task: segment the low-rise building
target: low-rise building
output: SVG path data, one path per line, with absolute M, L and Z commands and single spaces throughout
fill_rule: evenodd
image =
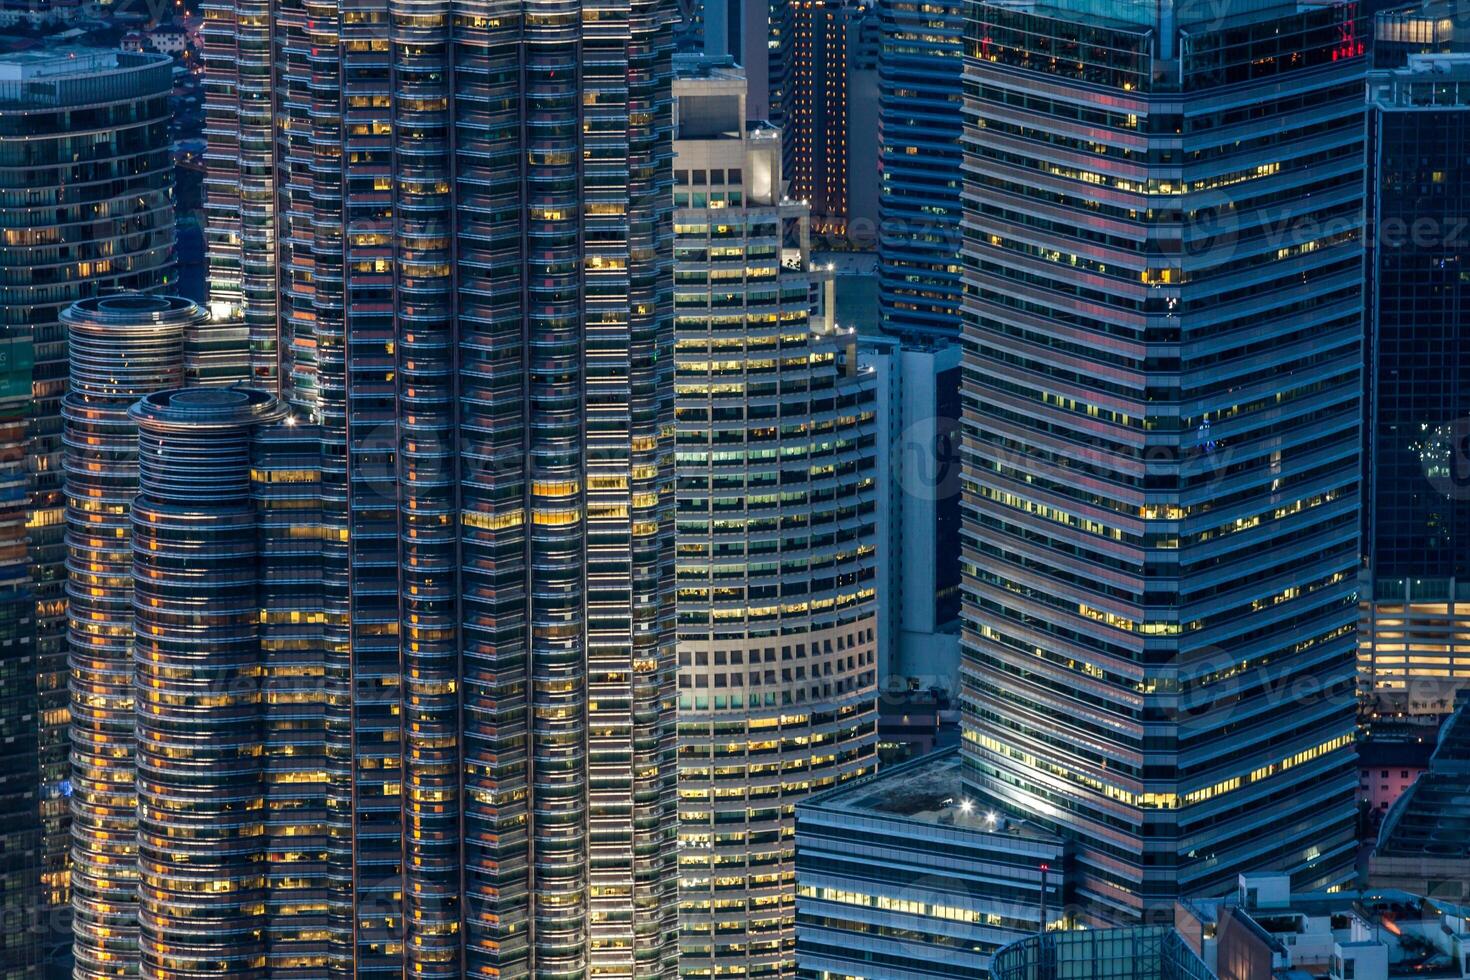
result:
M 1464 906 L 1430 900 L 1400 889 L 1292 892 L 1288 874 L 1240 874 L 1236 893 L 1220 899 L 1185 899 L 1176 905 L 1175 928 L 1218 980 L 1389 980 L 1401 977 L 1429 977 L 1458 980 L 1470 977 L 1470 935 Z
M 981 980 L 989 975 L 991 957 L 1002 947 L 1042 930 L 1065 925 L 1062 841 L 1024 821 L 1007 820 L 967 796 L 961 781 L 960 752 L 948 748 L 812 797 L 797 807 L 797 976 L 811 980 L 863 977 L 891 980 Z
M 1068 977 L 1119 980 L 1216 980 L 1215 976 L 1175 930 L 1167 926 L 1140 927 L 1046 933 L 1024 938 L 1002 949 L 994 957 L 991 973 L 992 980 L 1031 980 Z
M 1359 743 L 1359 772 L 1360 802 L 1367 804 L 1371 811 L 1384 815 L 1403 793 L 1409 789 L 1426 769 L 1435 745 L 1432 739 L 1419 738 L 1371 737 Z

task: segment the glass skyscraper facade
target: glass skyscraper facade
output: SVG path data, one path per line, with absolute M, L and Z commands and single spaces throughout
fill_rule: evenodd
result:
M 1470 228 L 1470 171 L 1463 152 L 1470 130 L 1470 42 L 1454 5 L 1440 1 L 1378 15 L 1373 71 L 1368 82 L 1368 151 L 1365 177 L 1370 225 L 1377 231 L 1369 246 L 1367 272 L 1369 370 L 1365 454 L 1364 554 L 1366 565 L 1360 656 L 1364 683 L 1370 694 L 1388 696 L 1388 708 L 1430 715 L 1452 711 L 1456 688 L 1470 685 L 1470 354 Z
M 1076 1 L 1019 6 L 972 3 L 965 37 L 964 580 L 963 741 L 969 781 L 987 798 L 1072 840 L 1076 901 L 1089 922 L 1131 921 L 1183 894 L 1226 892 L 1240 870 L 1286 869 L 1303 889 L 1350 881 L 1354 854 L 1354 659 L 1362 368 L 1362 108 L 1365 38 L 1357 4 L 1283 5 L 1260 1 L 1175 7 Z
M 61 402 L 67 386 L 67 340 L 58 314 L 75 300 L 117 289 L 155 290 L 164 287 L 174 275 L 173 167 L 169 140 L 171 61 L 167 56 L 81 48 L 25 51 L 0 56 L 0 262 L 0 316 L 8 330 L 19 330 L 29 343 L 22 357 L 30 364 L 31 404 L 27 419 L 28 515 L 26 525 L 34 605 L 33 681 L 36 750 L 32 805 L 39 808 L 40 843 L 33 851 L 36 876 L 27 889 L 44 912 L 42 941 L 49 959 L 64 959 L 69 935 L 64 923 L 69 904 L 69 732 Z
M 816 278 L 810 266 L 807 206 L 782 198 L 781 135 L 769 125 L 745 125 L 746 80 L 739 71 L 695 63 L 675 81 L 675 375 L 679 704 L 678 726 L 680 973 L 685 978 L 794 976 L 795 964 L 795 806 L 810 793 L 874 771 L 876 764 L 876 433 L 873 374 L 857 369 L 851 335 L 812 313 Z
M 321 807 L 320 843 L 265 879 L 265 934 L 287 923 L 292 907 L 277 892 L 310 878 L 322 884 L 303 898 L 322 925 L 265 950 L 269 969 L 304 976 L 662 977 L 676 969 L 670 34 L 665 4 L 339 2 L 218 0 L 205 4 L 211 310 L 249 324 L 252 385 L 277 393 L 320 439 L 319 611 L 296 611 L 319 628 L 317 704 L 296 709 L 321 722 L 320 753 L 281 753 L 301 798 L 266 803 L 268 821 L 299 806 Z
M 953 0 L 880 0 L 877 7 L 881 36 L 879 62 L 880 216 L 878 239 L 880 298 L 883 330 L 907 339 L 952 339 L 959 334 L 961 283 L 962 96 L 964 3 Z

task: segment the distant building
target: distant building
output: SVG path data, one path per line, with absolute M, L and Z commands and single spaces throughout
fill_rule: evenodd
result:
M 853 247 L 870 250 L 877 244 L 880 216 L 881 170 L 880 161 L 880 76 L 879 71 L 881 40 L 879 19 L 873 7 L 869 6 L 850 29 L 847 72 L 848 114 L 847 129 L 848 173 L 847 238 Z
M 0 288 L 0 324 L 29 338 L 29 348 L 16 363 L 29 363 L 31 401 L 28 433 L 29 499 L 28 528 L 36 633 L 34 658 L 25 669 L 34 673 L 36 754 L 30 806 L 39 807 L 41 840 L 34 853 L 37 876 L 27 892 L 44 911 L 50 955 L 63 961 L 69 954 L 70 749 L 68 682 L 61 402 L 67 388 L 69 350 L 60 312 L 76 300 L 119 289 L 157 291 L 169 286 L 175 275 L 173 167 L 169 141 L 171 61 L 164 55 L 79 48 L 0 54 L 0 226 L 0 263 L 7 270 Z M 0 835 L 20 825 L 0 817 Z
M 148 43 L 153 50 L 172 55 L 179 55 L 188 49 L 190 42 L 189 35 L 182 26 L 172 25 L 165 25 L 157 28 L 148 33 L 147 37 Z
M 1403 888 L 1439 900 L 1470 904 L 1470 696 L 1466 696 L 1456 714 L 1445 723 L 1426 772 L 1394 803 L 1383 823 L 1369 863 L 1369 882 L 1375 887 Z
M 849 206 L 849 49 L 858 42 L 859 28 L 869 9 L 857 0 L 790 0 L 785 5 L 781 56 L 783 76 L 782 103 L 779 115 L 790 196 L 811 204 L 813 232 L 836 237 L 846 235 Z
M 996 950 L 1043 929 L 1064 926 L 1064 843 L 1027 822 L 1007 819 L 966 795 L 958 752 L 951 748 L 807 799 L 797 807 L 797 976 L 806 980 L 865 977 L 887 980 L 984 980 Z
M 881 162 L 879 274 L 883 331 L 907 339 L 954 340 L 960 331 L 963 157 L 961 148 L 964 3 L 959 0 L 879 0 L 876 13 L 882 41 L 879 60 L 878 127 Z
M 86 16 L 88 5 L 82 0 L 45 0 L 41 2 L 34 0 L 0 0 L 0 27 L 24 25 L 34 28 L 42 28 L 50 25 L 71 23 Z
M 887 447 L 880 457 L 880 488 L 886 494 L 881 511 L 880 531 L 889 559 L 880 568 L 881 676 L 885 691 L 938 689 L 957 695 L 960 663 L 960 532 L 961 498 L 959 446 L 959 391 L 961 352 L 958 344 L 906 345 L 892 337 L 864 337 L 879 383 L 879 426 Z
M 879 694 L 879 733 L 878 750 L 880 765 L 885 767 L 907 761 L 934 750 L 940 742 L 942 713 L 951 706 L 945 692 L 929 689 L 913 690 L 884 687 Z
M 779 18 L 773 21 L 771 0 L 694 0 L 699 10 L 701 35 L 697 49 L 710 59 L 729 58 L 733 64 L 741 69 L 747 81 L 746 114 L 747 121 L 772 121 L 773 65 L 779 65 L 779 61 L 773 61 L 773 23 L 779 28 Z
M 1418 778 L 1427 768 L 1435 743 L 1413 738 L 1370 737 L 1358 744 L 1359 784 L 1359 801 L 1373 811 L 1385 813 L 1392 805 Z
M 1470 927 L 1466 908 L 1397 889 L 1294 892 L 1286 874 L 1241 874 L 1234 892 L 1223 898 L 1182 900 L 1175 908 L 1174 926 L 1185 942 L 1218 980 L 1385 980 L 1432 977 L 1438 980 L 1462 980 L 1470 975 Z

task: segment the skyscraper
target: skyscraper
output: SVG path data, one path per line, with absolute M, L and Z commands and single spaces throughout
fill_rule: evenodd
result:
M 675 376 L 679 702 L 680 974 L 684 977 L 791 977 L 795 968 L 795 805 L 810 793 L 873 771 L 876 763 L 876 520 L 874 376 L 858 369 L 850 333 L 814 316 L 806 206 L 782 199 L 781 133 L 767 125 L 745 126 L 746 79 L 736 70 L 695 63 L 675 83 Z
M 955 0 L 880 0 L 877 7 L 881 36 L 879 63 L 880 217 L 878 240 L 880 296 L 883 330 L 906 339 L 951 340 L 959 334 L 961 285 L 961 153 L 964 4 Z
M 137 293 L 81 300 L 61 314 L 69 336 L 70 384 L 63 406 L 72 744 L 72 890 L 76 913 L 74 954 L 76 978 L 111 977 L 116 964 L 134 962 L 137 955 L 138 821 L 134 647 L 134 553 L 131 514 L 138 489 L 137 428 L 127 411 L 141 396 L 183 384 L 185 334 L 206 318 L 199 306 L 186 300 Z
M 1368 694 L 1388 699 L 1393 709 L 1426 714 L 1450 712 L 1457 687 L 1470 686 L 1470 452 L 1470 339 L 1465 318 L 1470 307 L 1470 234 L 1464 222 L 1470 203 L 1470 171 L 1462 153 L 1470 128 L 1470 41 L 1452 3 L 1433 2 L 1379 14 L 1368 92 L 1367 204 L 1372 236 L 1367 264 L 1369 374 L 1364 477 L 1366 491 L 1361 662 Z
M 1362 332 L 1362 93 L 1365 39 L 1356 3 L 1147 5 L 1061 0 L 1031 5 L 971 4 L 966 33 L 964 403 L 964 741 L 969 779 L 984 796 L 1073 840 L 1078 901 L 1092 921 L 1130 921 L 1182 894 L 1223 893 L 1241 870 L 1287 870 L 1303 889 L 1349 881 L 1354 857 L 1354 671 Z
M 0 259 L 8 270 L 0 289 L 0 316 L 8 327 L 23 327 L 30 341 L 32 407 L 28 416 L 29 509 L 27 523 L 35 607 L 35 723 L 38 727 L 35 785 L 40 816 L 39 870 L 31 892 L 46 911 L 46 925 L 63 924 L 68 905 L 69 803 L 67 799 L 69 756 L 64 521 L 60 406 L 67 382 L 67 342 L 59 315 L 72 301 L 115 289 L 159 290 L 171 280 L 175 264 L 168 96 L 173 86 L 169 56 L 89 49 L 15 52 L 0 58 L 0 221 L 5 227 Z M 47 929 L 48 956 L 64 958 L 69 936 L 65 928 Z
M 244 388 L 200 387 L 156 392 L 136 403 L 128 414 L 137 427 L 139 491 L 132 509 L 138 706 L 136 716 L 138 903 L 140 974 L 146 977 L 209 974 L 267 976 L 267 896 L 278 881 L 269 874 L 265 842 L 267 753 L 263 752 L 265 701 L 261 657 L 262 610 L 257 591 L 263 567 L 252 486 L 252 443 L 256 428 L 281 420 L 287 410 L 269 393 Z
M 301 423 L 320 427 L 321 601 L 327 914 L 318 976 L 665 976 L 675 969 L 674 738 L 670 46 L 665 4 L 644 0 L 616 9 L 534 3 L 432 3 L 408 14 L 386 0 L 365 3 L 220 0 L 205 5 L 212 308 L 252 325 L 251 383 L 280 393 Z

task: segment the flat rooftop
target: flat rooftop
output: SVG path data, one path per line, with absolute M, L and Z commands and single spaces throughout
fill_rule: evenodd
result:
M 931 752 L 913 761 L 884 769 L 877 774 L 820 794 L 810 801 L 810 805 L 852 813 L 906 820 L 933 826 L 1062 845 L 1059 838 L 1024 820 L 1008 819 L 993 809 L 982 799 L 972 797 L 962 783 L 962 760 L 958 746 Z
M 90 74 L 95 72 L 115 69 L 121 66 L 120 59 L 125 52 L 104 49 L 88 48 L 31 50 L 0 54 L 0 81 L 27 81 Z

